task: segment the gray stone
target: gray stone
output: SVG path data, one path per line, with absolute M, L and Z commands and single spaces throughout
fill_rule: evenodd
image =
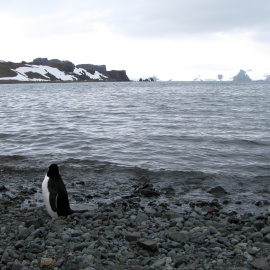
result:
M 263 238 L 263 234 L 260 232 L 254 232 L 256 233 L 252 233 L 249 237 L 249 239 L 252 239 L 254 241 L 259 241 Z
M 30 252 L 31 253 L 41 253 L 44 249 L 44 247 L 40 245 L 33 243 L 28 243 L 30 244 L 25 247 L 26 251 Z
M 265 227 L 261 229 L 261 233 L 265 235 L 270 233 L 270 226 L 266 227 Z
M 139 246 L 147 250 L 154 251 L 157 249 L 157 242 L 152 240 L 139 240 L 137 243 Z
M 185 233 L 176 231 L 171 231 L 173 232 L 168 232 L 168 238 L 173 241 L 181 243 L 187 243 L 188 241 L 188 237 Z
M 247 249 L 247 252 L 251 255 L 256 255 L 260 250 L 260 249 L 256 247 L 252 247 L 252 248 Z
M 160 259 L 154 262 L 150 267 L 152 269 L 156 269 L 165 265 L 166 261 L 166 258 L 161 258 L 163 259 Z
M 36 259 L 36 256 L 32 253 L 26 253 L 25 256 L 26 259 L 30 261 L 32 261 Z
M 227 192 L 224 188 L 220 186 L 216 186 L 216 187 L 210 189 L 206 192 L 213 194 L 214 195 L 222 195 L 227 194 Z
M 30 230 L 26 229 L 28 228 L 23 227 L 19 232 L 19 236 L 18 234 L 19 239 L 26 239 L 30 234 L 31 233 Z
M 141 233 L 137 232 L 131 232 L 127 234 L 125 238 L 127 241 L 137 241 L 140 237 L 141 239 Z
M 252 263 L 251 261 L 251 265 L 257 269 L 266 270 L 267 270 L 269 269 L 269 265 L 267 261 L 267 258 L 259 258 L 255 259 Z
M 266 240 L 269 244 L 270 242 L 270 233 L 268 233 L 265 237 Z
M 73 249 L 74 252 L 79 251 L 81 251 L 89 246 L 89 243 L 85 242 L 83 243 L 81 243 L 74 246 Z
M 14 263 L 12 266 L 11 270 L 19 270 L 23 269 L 23 265 L 19 263 Z
M 209 229 L 210 234 L 217 234 L 218 233 L 217 229 L 213 226 L 209 226 L 208 231 Z
M 8 249 L 7 251 L 6 249 L 2 256 L 1 261 L 2 263 L 6 264 L 10 261 Z
M 19 241 L 15 243 L 15 248 L 17 249 L 21 248 L 25 246 L 25 241 L 23 240 L 19 240 Z
M 136 222 L 140 223 L 144 221 L 147 221 L 148 220 L 148 216 L 144 213 L 142 212 L 138 212 L 138 214 L 136 218 Z

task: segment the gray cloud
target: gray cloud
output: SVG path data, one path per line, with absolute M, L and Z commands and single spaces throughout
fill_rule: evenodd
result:
M 101 22 L 105 23 L 115 31 L 123 35 L 133 37 L 149 37 L 162 38 L 166 37 L 177 38 L 188 35 L 209 34 L 219 32 L 236 32 L 247 31 L 260 33 L 260 37 L 266 39 L 267 35 L 264 32 L 269 32 L 270 26 L 270 0 L 264 0 L 257 1 L 251 0 L 149 0 L 138 0 L 134 1 L 120 0 L 79 0 L 75 1 L 67 0 L 60 0 L 56 1 L 52 0 L 42 1 L 29 0 L 27 1 L 12 0 L 1 3 L 1 10 L 17 12 L 18 14 L 28 16 L 50 14 L 56 14 L 56 17 L 51 22 L 47 22 L 49 27 L 54 27 L 53 32 L 58 33 L 69 32 L 84 32 L 91 31 L 93 24 Z M 76 17 L 86 11 L 93 11 L 104 12 L 103 16 L 95 18 L 86 18 L 78 23 L 72 21 L 72 17 Z M 57 21 L 57 17 L 62 11 L 64 16 L 59 16 L 59 21 Z
M 122 34 L 133 36 L 151 36 L 162 37 L 167 36 L 178 37 L 184 34 L 194 34 L 220 32 L 243 31 L 263 31 L 268 29 L 270 25 L 270 21 L 269 17 L 270 11 L 270 0 L 264 0 L 260 1 L 242 0 L 235 1 L 231 0 L 220 1 L 210 0 L 199 0 L 195 1 L 189 0 L 181 1 L 177 0 L 155 1 L 149 1 L 137 0 L 136 4 L 132 5 L 128 8 L 127 6 L 114 9 L 109 18 L 107 18 L 109 24 Z

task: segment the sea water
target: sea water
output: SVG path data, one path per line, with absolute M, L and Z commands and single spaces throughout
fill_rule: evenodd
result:
M 159 188 L 173 187 L 177 198 L 198 196 L 203 198 L 208 188 L 215 185 L 221 185 L 233 194 L 240 194 L 240 200 L 261 194 L 265 200 L 269 194 L 268 183 L 270 179 L 270 84 L 265 82 L 237 83 L 227 82 L 96 82 L 88 83 L 66 83 L 0 84 L 0 162 L 3 168 L 9 168 L 12 183 L 12 171 L 21 170 L 25 172 L 35 170 L 38 174 L 45 173 L 49 165 L 54 162 L 58 164 L 67 181 L 71 186 L 74 181 L 83 181 L 91 192 L 104 190 L 114 198 L 130 191 L 130 180 L 145 175 Z M 77 192 L 75 187 L 72 192 Z

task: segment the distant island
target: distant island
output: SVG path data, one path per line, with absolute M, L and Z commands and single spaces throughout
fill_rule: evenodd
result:
M 252 81 L 250 77 L 248 75 L 246 71 L 242 70 L 241 69 L 237 75 L 233 77 L 233 81 L 236 82 L 250 82 Z
M 249 77 L 250 76 L 246 73 L 253 71 L 251 70 L 246 71 L 241 69 L 238 74 L 229 79 L 228 81 L 239 82 L 244 82 L 242 83 L 254 81 Z M 217 77 L 217 79 L 205 79 L 200 75 L 196 77 L 193 81 L 223 81 L 224 77 L 222 74 L 218 74 Z M 270 82 L 270 74 L 266 74 L 263 76 L 266 78 L 259 81 L 265 81 Z
M 47 82 L 80 81 L 130 81 L 127 75 L 125 70 L 115 70 L 107 71 L 106 65 L 80 64 L 75 66 L 71 61 L 62 61 L 58 59 L 36 58 L 31 62 L 27 62 L 23 61 L 19 63 L 0 61 L 0 83 L 25 82 Z

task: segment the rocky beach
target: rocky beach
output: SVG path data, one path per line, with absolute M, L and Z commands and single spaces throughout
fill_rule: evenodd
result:
M 242 84 L 234 83 L 171 82 L 149 83 L 100 83 L 21 84 L 12 85 L 0 84 L 1 113 L 0 198 L 0 270 L 31 269 L 88 269 L 127 270 L 214 269 L 268 269 L 270 262 L 270 247 L 269 130 L 270 109 L 269 83 L 254 83 Z M 54 163 L 58 164 L 60 173 L 67 189 L 71 208 L 76 212 L 66 218 L 52 220 L 45 210 L 41 192 L 41 185 L 49 166 Z
M 96 208 L 82 213 L 75 213 L 65 218 L 52 220 L 46 212 L 44 206 L 40 205 L 31 199 L 39 190 L 33 187 L 23 189 L 14 196 L 7 185 L 1 185 L 0 190 L 1 195 L 0 206 L 1 215 L 0 222 L 1 231 L 0 238 L 0 268 L 4 270 L 35 269 L 120 269 L 148 270 L 155 269 L 260 269 L 269 269 L 270 255 L 270 216 L 266 214 L 245 213 L 241 216 L 236 211 L 224 212 L 223 205 L 218 198 L 208 202 L 197 200 L 189 203 L 190 209 L 180 213 L 176 211 L 165 203 L 156 203 L 160 192 L 150 184 L 145 184 L 138 188 L 132 193 L 110 203 L 98 203 Z M 146 197 L 148 201 L 147 208 L 142 202 Z M 25 202 L 29 202 L 27 207 L 21 207 Z

